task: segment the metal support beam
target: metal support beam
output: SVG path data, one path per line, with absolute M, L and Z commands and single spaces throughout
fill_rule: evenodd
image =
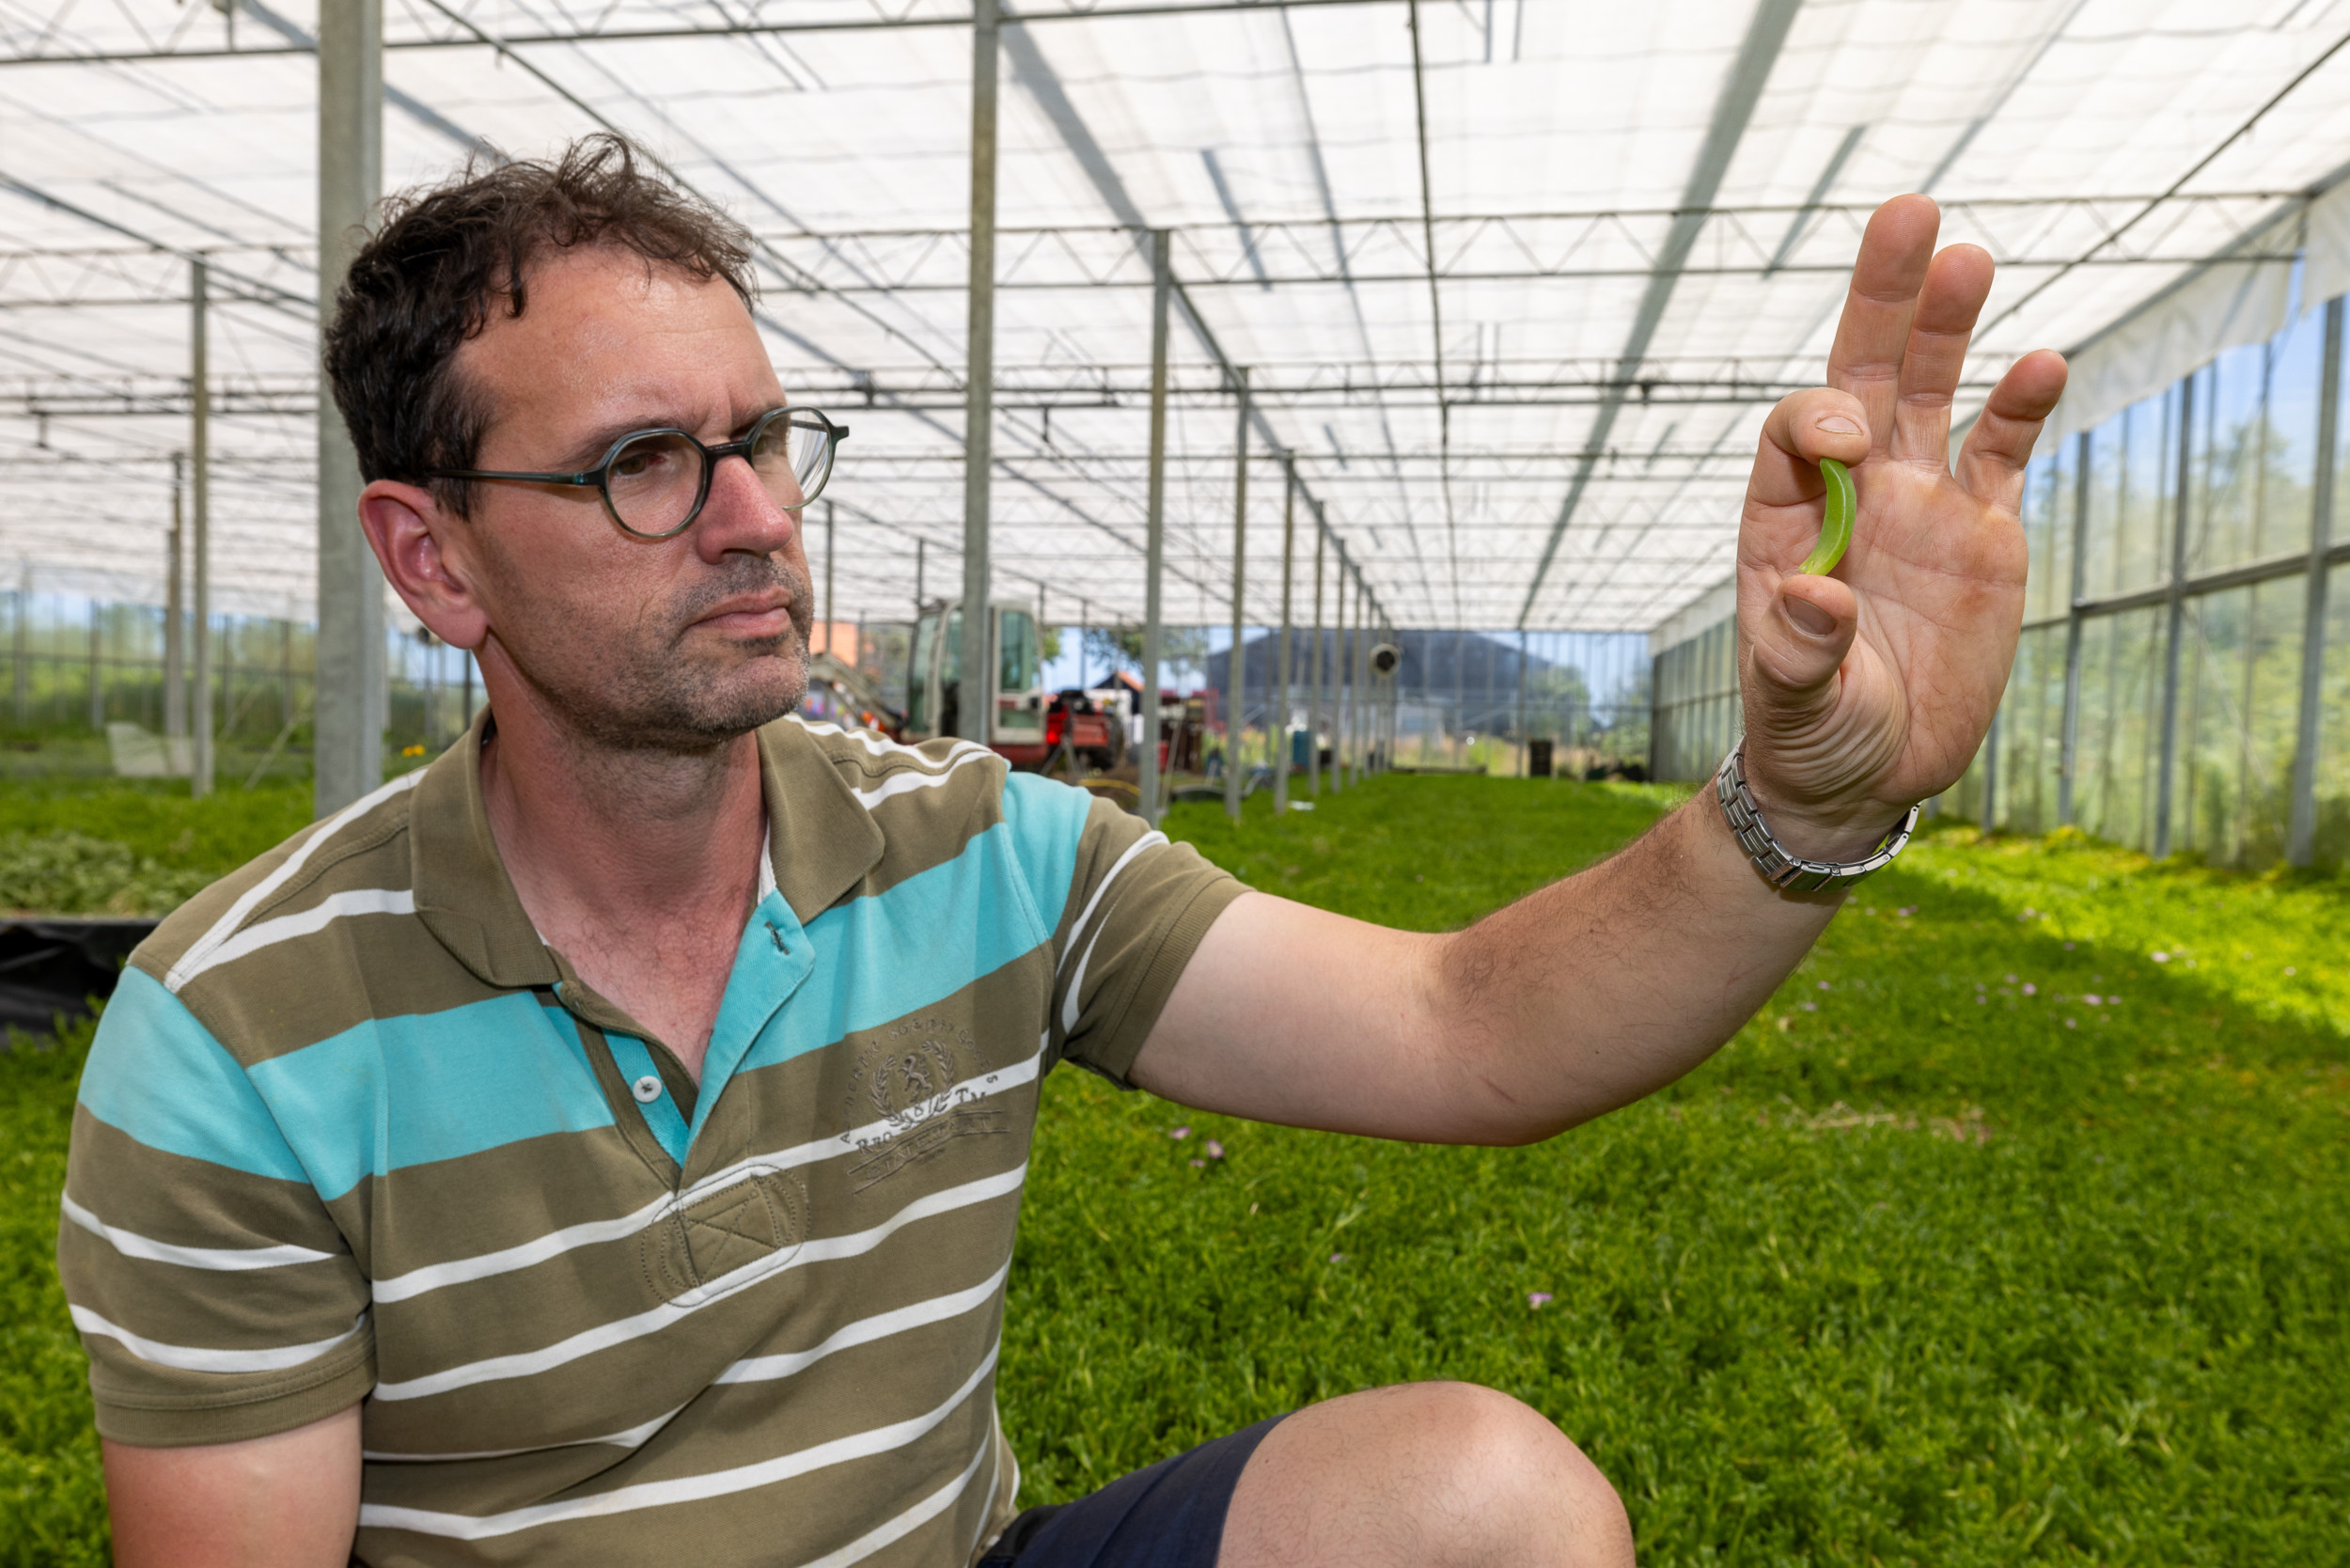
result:
M 837 619 L 837 602 L 835 598 L 835 573 L 836 508 L 833 500 L 827 499 L 824 517 L 824 538 L 825 557 L 823 591 L 824 651 L 838 658 L 834 643 Z
M 1165 533 L 1165 466 L 1167 437 L 1167 389 L 1171 280 L 1168 233 L 1162 228 L 1151 236 L 1154 284 L 1152 321 L 1152 397 L 1150 408 L 1146 521 L 1144 646 L 1138 703 L 1140 717 L 1139 809 L 1154 827 L 1163 816 L 1160 767 L 1160 674 L 1163 647 L 1162 593 Z
M 381 784 L 386 681 L 383 585 L 356 516 L 362 484 L 352 443 L 341 419 L 322 405 L 318 417 L 318 627 L 314 718 L 314 809 L 328 815 L 372 792 Z M 319 40 L 319 297 L 321 330 L 380 195 L 382 175 L 382 0 L 334 0 L 321 8 Z
M 963 738 L 984 744 L 990 739 L 995 708 L 995 671 L 988 601 L 991 585 L 989 553 L 993 421 L 997 127 L 1000 34 L 997 0 L 976 0 L 972 23 L 973 38 L 969 281 L 965 420 L 965 478 L 961 684 L 958 731 Z
M 2000 758 L 2001 720 L 2004 705 L 2003 700 L 1999 709 L 1995 709 L 1983 745 L 1984 779 L 1980 816 L 1980 830 L 1986 836 L 1997 831 Z
M 2331 547 L 2344 311 L 2343 300 L 2338 296 L 2325 305 L 2322 383 L 2313 484 L 2314 501 L 2307 584 L 2296 745 L 2291 781 L 2286 859 L 2292 866 L 2306 867 L 2313 863 L 2315 829 L 2315 776 L 2321 736 L 2329 590 L 2327 555 Z
M 2151 854 L 2157 860 L 2168 857 L 2171 849 L 2170 831 L 2177 756 L 2177 729 L 2180 665 L 2183 640 L 2186 540 L 2189 511 L 2194 378 L 2191 374 L 2179 384 L 2178 447 L 2175 501 L 2169 590 L 2156 808 Z
M 192 406 L 190 442 L 193 531 L 193 633 L 191 650 L 194 676 L 191 794 L 199 798 L 212 792 L 214 777 L 214 731 L 211 658 L 209 503 L 210 499 L 209 331 L 207 319 L 208 266 L 200 257 L 191 263 L 191 321 L 190 372 Z
M 1528 756 L 1526 708 L 1526 670 L 1528 648 L 1528 634 L 1522 626 L 1518 631 L 1518 645 L 1516 656 L 1514 717 L 1516 776 L 1528 777 Z M 1652 735 L 1656 731 L 1652 720 Z
M 1348 574 L 1342 547 L 1338 553 L 1334 572 L 1333 659 L 1331 706 L 1332 761 L 1331 785 L 1334 792 L 1343 791 L 1348 781 L 1348 756 L 1351 682 L 1349 673 L 1347 604 Z
M 1318 517 L 1315 542 L 1312 635 L 1308 708 L 1309 795 L 1318 798 L 1322 792 L 1323 772 L 1321 760 L 1322 739 L 1327 729 L 1324 682 L 1324 567 L 1328 535 Z
M 187 734 L 187 702 L 185 661 L 185 607 L 183 596 L 184 511 L 184 454 L 174 452 L 172 456 L 171 524 L 167 537 L 167 573 L 164 651 L 164 724 L 167 741 L 183 740 Z M 174 748 L 166 745 L 166 755 Z
M 1284 460 L 1284 480 L 1282 573 L 1280 599 L 1280 621 L 1275 669 L 1275 693 L 1267 727 L 1274 749 L 1274 808 L 1277 815 L 1288 811 L 1291 760 L 1291 688 L 1296 481 L 1293 462 Z
M 1245 583 L 1250 409 L 1247 368 L 1239 368 L 1235 372 L 1237 418 L 1230 606 L 1231 645 L 1228 660 L 1225 760 L 1225 800 L 1228 816 L 1237 821 L 1241 815 L 1244 788 L 1241 751 L 1246 704 Z
M 2091 435 L 2085 430 L 2075 436 L 2076 465 L 2062 713 L 2057 814 L 2060 826 L 2074 823 L 2078 746 L 2081 654 L 2085 621 L 2080 606 L 2086 591 L 2087 519 L 2091 489 Z

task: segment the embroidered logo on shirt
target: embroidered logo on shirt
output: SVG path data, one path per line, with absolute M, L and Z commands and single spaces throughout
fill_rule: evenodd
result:
M 984 1096 L 966 1082 L 984 1072 L 976 1043 L 967 1030 L 941 1020 L 917 1018 L 902 1021 L 881 1039 L 868 1043 L 859 1052 L 843 1104 L 843 1118 L 853 1129 L 878 1121 L 885 1130 L 871 1136 L 840 1135 L 870 1156 L 851 1168 L 852 1191 L 862 1192 L 897 1172 L 931 1159 L 962 1137 L 1009 1134 L 1011 1130 L 1006 1110 L 983 1105 Z

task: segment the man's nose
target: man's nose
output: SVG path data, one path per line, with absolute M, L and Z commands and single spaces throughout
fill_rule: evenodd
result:
M 747 462 L 730 456 L 717 462 L 711 474 L 710 490 L 702 512 L 692 530 L 697 553 L 713 563 L 728 552 L 770 555 L 790 545 L 799 529 L 798 515 L 782 508 Z

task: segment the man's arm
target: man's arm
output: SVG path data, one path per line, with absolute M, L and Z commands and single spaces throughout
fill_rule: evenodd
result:
M 317 1422 L 272 1436 L 228 1444 L 176 1448 L 137 1447 L 107 1441 L 102 1446 L 116 1561 L 122 1568 L 346 1568 L 358 1518 L 361 1468 L 359 1407 L 355 1404 Z
M 1842 896 L 1780 894 L 1762 882 L 1731 837 L 1709 789 L 1619 855 L 1449 936 L 1404 934 L 1257 894 L 1234 902 L 1209 931 L 1133 1065 L 1134 1083 L 1185 1105 L 1275 1121 L 1414 1140 L 1532 1142 L 1637 1099 L 1688 1071 L 1726 1041 L 1804 956 Z M 2026 557 L 2017 510 L 2031 446 L 2063 387 L 2064 364 L 2052 353 L 2026 355 L 1995 388 L 1953 469 L 1947 457 L 1950 404 L 1993 269 L 1974 246 L 1934 252 L 1936 210 L 1922 196 L 1889 201 L 1869 224 L 1829 361 L 1829 386 L 1785 399 L 1766 419 L 1741 522 L 1737 599 L 1747 779 L 1774 834 L 1792 854 L 1835 862 L 1860 859 L 1913 804 L 1954 784 L 1976 752 L 2003 690 L 2020 628 Z M 1821 525 L 1823 456 L 1850 464 L 1861 502 L 1850 552 L 1832 576 L 1796 571 Z

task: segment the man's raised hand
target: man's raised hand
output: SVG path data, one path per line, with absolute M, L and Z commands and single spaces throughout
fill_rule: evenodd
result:
M 1988 255 L 1969 244 L 1934 253 L 1939 211 L 1922 195 L 1888 200 L 1869 221 L 1829 358 L 1827 387 L 1791 395 L 1774 407 L 1762 432 L 1743 512 L 1738 555 L 1738 615 L 1748 776 L 1775 831 L 1794 854 L 1856 859 L 1907 807 L 1955 783 L 1979 746 L 2003 691 L 2020 628 L 2028 557 L 2018 513 L 2027 461 L 2067 376 L 2060 355 L 2039 350 L 2013 365 L 1992 393 L 1952 468 L 1948 458 L 1951 402 L 1994 268 Z M 1820 530 L 1823 510 L 1822 456 L 1847 463 L 1859 494 L 1850 550 L 1830 576 L 1803 575 L 1798 569 Z

